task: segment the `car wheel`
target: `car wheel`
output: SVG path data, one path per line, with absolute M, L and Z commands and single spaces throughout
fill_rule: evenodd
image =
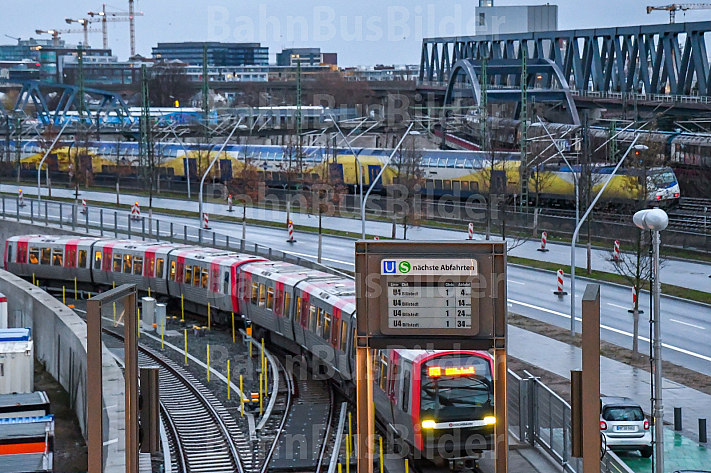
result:
M 653 448 L 652 447 L 648 447 L 640 450 L 641 456 L 645 458 L 649 458 L 652 456 L 653 452 Z

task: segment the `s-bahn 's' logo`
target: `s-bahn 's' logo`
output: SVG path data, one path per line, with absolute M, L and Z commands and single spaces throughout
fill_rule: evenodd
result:
M 409 262 L 405 261 L 401 261 L 398 266 L 399 271 L 400 273 L 405 274 L 409 273 L 411 269 L 411 265 Z

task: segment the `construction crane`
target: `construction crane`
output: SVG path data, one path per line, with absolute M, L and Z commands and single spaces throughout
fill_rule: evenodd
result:
M 102 23 L 103 43 L 104 49 L 108 49 L 108 35 L 107 22 L 129 22 L 130 26 L 130 48 L 131 56 L 135 56 L 135 29 L 134 20 L 135 16 L 143 16 L 142 12 L 134 13 L 133 0 L 129 0 L 129 12 L 106 12 L 106 4 L 103 4 L 101 12 L 88 12 L 91 21 L 96 22 L 100 21 Z
M 60 36 L 64 34 L 71 34 L 84 33 L 85 37 L 85 42 L 89 32 L 90 33 L 98 32 L 101 30 L 95 29 L 90 29 L 61 29 L 39 30 L 35 30 L 36 34 L 47 34 L 52 35 L 53 42 L 53 46 L 58 46 Z
M 83 27 L 84 37 L 84 47 L 89 48 L 88 36 L 89 30 L 89 25 L 92 21 L 89 19 L 73 19 L 65 18 L 66 23 L 70 24 L 74 23 L 78 23 Z M 97 29 L 93 31 L 98 31 Z
M 653 11 L 669 11 L 670 17 L 670 24 L 675 24 L 676 11 L 698 10 L 707 9 L 711 9 L 711 4 L 705 3 L 692 3 L 688 4 L 673 4 L 662 6 L 647 6 L 646 9 L 648 15 Z

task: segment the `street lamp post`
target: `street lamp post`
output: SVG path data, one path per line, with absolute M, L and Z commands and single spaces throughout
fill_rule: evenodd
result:
M 612 179 L 625 160 L 628 155 L 633 149 L 638 150 L 645 150 L 649 148 L 644 145 L 638 145 L 636 144 L 640 136 L 638 133 L 632 143 L 611 173 L 583 216 L 577 224 L 573 235 L 571 243 L 571 297 L 570 301 L 571 305 L 571 309 L 570 313 L 571 317 L 571 336 L 575 336 L 576 300 L 575 279 L 576 267 L 575 258 L 576 242 L 580 229 L 590 213 L 606 189 Z
M 382 167 L 380 171 L 376 177 L 371 183 L 364 197 L 363 201 L 366 202 L 368 197 L 372 191 L 376 183 L 378 182 L 385 170 L 389 165 L 392 159 L 407 136 L 411 134 L 416 135 L 420 133 L 416 131 L 411 131 L 415 123 L 411 123 L 406 131 L 403 136 L 394 148 L 392 152 Z M 362 227 L 365 228 L 365 208 L 361 205 L 361 217 Z
M 363 211 L 365 202 L 364 198 L 363 189 L 363 173 L 364 169 L 362 164 L 357 153 L 353 150 L 350 143 L 347 138 L 343 133 L 341 129 L 338 125 L 333 115 L 330 115 L 330 120 L 332 121 L 339 133 L 343 138 L 346 144 L 353 155 L 359 167 L 360 206 L 361 210 L 362 221 L 361 230 L 361 238 L 365 240 L 365 221 L 363 217 L 364 213 Z
M 207 170 L 203 175 L 200 183 L 199 194 L 199 227 L 202 228 L 203 220 L 203 190 L 204 182 L 207 176 L 210 172 L 215 163 L 223 151 L 229 141 L 238 128 L 242 120 L 241 116 L 237 123 L 232 130 L 216 155 L 211 162 Z
M 652 287 L 653 299 L 653 329 L 654 337 L 653 346 L 654 368 L 654 408 L 655 460 L 655 473 L 664 473 L 664 437 L 662 391 L 662 352 L 660 301 L 661 287 L 659 273 L 659 257 L 660 233 L 668 226 L 668 216 L 664 210 L 658 208 L 641 210 L 634 214 L 633 221 L 638 228 L 651 231 L 653 238 L 653 283 Z

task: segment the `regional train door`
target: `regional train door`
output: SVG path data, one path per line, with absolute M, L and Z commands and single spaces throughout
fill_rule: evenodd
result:
M 191 177 L 198 175 L 197 174 L 197 160 L 194 158 L 183 158 L 184 167 L 183 171 L 185 176 L 189 175 L 188 174 L 188 169 Z
M 377 177 L 381 170 L 381 166 L 379 165 L 368 165 L 368 179 L 369 185 L 372 185 L 375 181 Z M 382 179 L 380 182 L 376 184 L 376 188 L 381 186 L 382 182 Z
M 229 182 L 233 176 L 232 165 L 232 161 L 229 159 L 220 159 L 219 163 L 220 169 L 221 181 L 225 183 Z

